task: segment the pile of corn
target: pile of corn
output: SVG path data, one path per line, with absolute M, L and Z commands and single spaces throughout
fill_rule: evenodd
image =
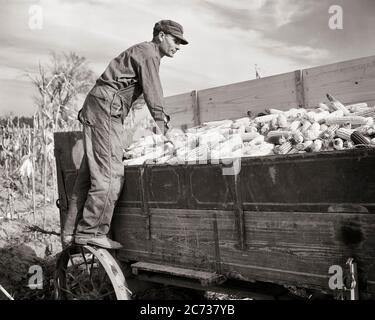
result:
M 269 108 L 267 114 L 251 118 L 249 117 L 239 119 L 208 122 L 200 126 L 188 129 L 184 132 L 178 129 L 172 129 L 165 135 L 152 135 L 144 137 L 131 145 L 125 152 L 125 165 L 140 165 L 146 162 L 174 164 L 188 162 L 220 161 L 220 159 L 279 154 L 286 154 L 340 150 L 353 148 L 357 146 L 375 146 L 375 127 L 374 123 L 375 107 L 370 107 L 365 103 L 359 103 L 345 106 L 332 96 L 327 93 L 328 103 L 319 103 L 315 109 L 294 108 L 284 111 Z

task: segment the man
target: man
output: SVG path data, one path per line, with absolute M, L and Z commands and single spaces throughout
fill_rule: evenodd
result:
M 63 223 L 62 243 L 64 247 L 73 242 L 77 244 L 89 244 L 111 249 L 118 249 L 122 245 L 107 237 L 110 226 L 114 208 L 124 183 L 124 168 L 122 161 L 125 143 L 124 136 L 123 122 L 134 101 L 143 93 L 145 101 L 159 128 L 163 131 L 168 128 L 169 116 L 164 113 L 163 106 L 163 95 L 159 75 L 160 59 L 165 56 L 172 57 L 180 49 L 180 45 L 189 44 L 183 36 L 183 29 L 181 25 L 171 20 L 161 20 L 155 24 L 152 41 L 140 43 L 131 47 L 112 60 L 88 95 L 78 116 L 79 121 L 83 124 L 84 146 L 84 155 L 75 184 L 66 219 Z

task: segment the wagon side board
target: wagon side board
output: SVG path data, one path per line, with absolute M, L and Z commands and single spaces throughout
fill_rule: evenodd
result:
M 145 165 L 125 168 L 125 185 L 115 210 L 112 225 L 113 238 L 124 245 L 124 249 L 118 252 L 118 258 L 123 261 L 138 261 L 219 273 L 231 279 L 268 282 L 289 286 L 305 287 L 331 293 L 328 283 L 330 277 L 329 268 L 333 265 L 344 266 L 348 258 L 354 258 L 358 265 L 360 295 L 364 298 L 375 297 L 375 188 L 375 151 L 359 149 L 325 153 L 266 157 L 242 159 L 240 173 L 236 176 L 224 176 L 222 164 L 183 164 L 174 166 L 160 165 Z M 83 153 L 81 133 L 55 133 L 55 141 L 61 218 L 64 219 L 77 173 Z
M 354 258 L 358 264 L 359 280 L 359 290 L 363 299 L 375 295 L 375 237 L 373 231 L 375 227 L 374 203 L 375 195 L 375 174 L 372 169 L 375 163 L 375 151 L 358 149 L 336 152 L 243 159 L 239 176 L 223 176 L 222 165 L 190 165 L 129 167 L 125 169 L 125 187 L 116 208 L 112 228 L 116 239 L 125 246 L 119 253 L 120 260 L 145 261 L 219 273 L 234 279 L 270 282 L 288 286 L 299 286 L 333 293 L 329 287 L 329 267 L 339 264 L 345 271 L 348 258 Z

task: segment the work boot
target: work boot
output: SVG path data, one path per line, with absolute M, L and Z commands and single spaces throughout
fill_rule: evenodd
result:
M 75 243 L 81 245 L 92 245 L 107 249 L 119 249 L 123 247 L 121 244 L 108 238 L 104 236 L 100 237 L 94 237 L 90 238 L 86 237 L 82 237 L 76 236 L 75 239 Z

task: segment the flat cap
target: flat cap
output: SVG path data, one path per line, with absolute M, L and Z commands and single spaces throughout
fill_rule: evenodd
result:
M 178 23 L 174 21 L 170 20 L 160 20 L 162 21 L 157 22 L 154 27 L 154 33 L 157 32 L 164 31 L 162 32 L 167 33 L 172 35 L 181 40 L 181 44 L 185 45 L 189 43 L 188 42 L 183 36 L 183 27 Z

